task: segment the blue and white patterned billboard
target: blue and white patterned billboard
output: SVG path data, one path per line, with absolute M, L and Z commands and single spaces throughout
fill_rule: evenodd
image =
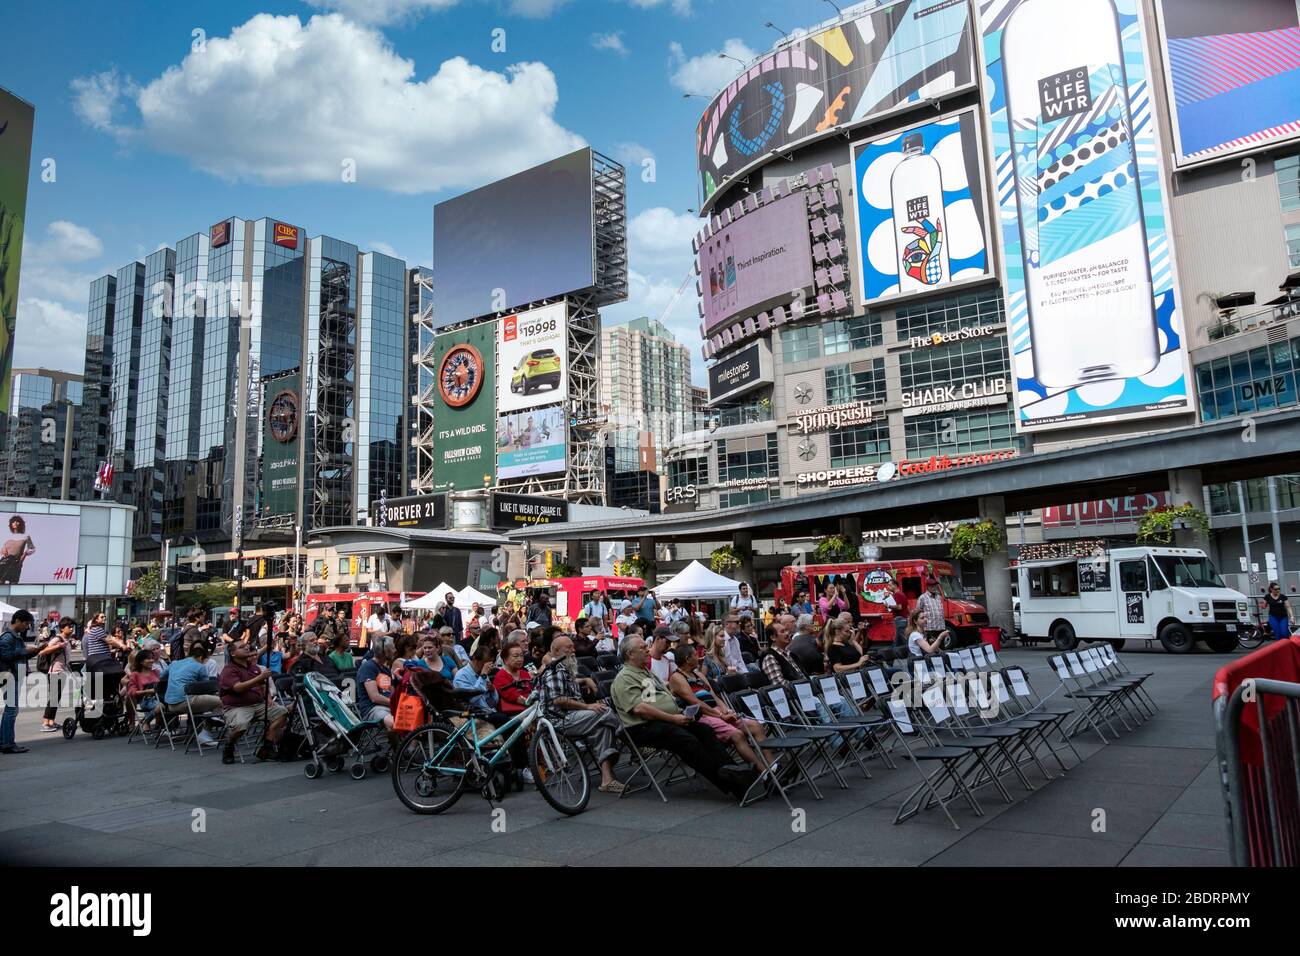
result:
M 1138 0 L 982 0 L 979 10 L 995 190 L 1003 245 L 1004 288 L 1015 384 L 1018 430 L 1028 431 L 1187 411 L 1191 408 L 1188 369 L 1163 192 L 1161 163 Z

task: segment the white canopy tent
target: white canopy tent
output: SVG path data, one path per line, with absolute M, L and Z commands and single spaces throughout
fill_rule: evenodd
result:
M 473 603 L 477 603 L 485 609 L 497 606 L 497 599 L 470 586 L 468 586 L 456 594 L 456 605 L 463 610 L 468 610 Z
M 652 589 L 658 599 L 727 599 L 738 594 L 739 582 L 723 576 L 714 572 L 697 561 L 692 561 L 689 565 L 676 575 Z
M 449 591 L 457 595 L 458 604 L 460 600 L 457 589 L 448 584 L 444 581 L 435 588 L 420 598 L 411 599 L 402 605 L 403 609 L 410 610 L 425 610 L 432 611 L 436 610 L 438 605 L 445 603 L 445 596 Z
M 19 608 L 0 601 L 0 618 L 9 619 Z

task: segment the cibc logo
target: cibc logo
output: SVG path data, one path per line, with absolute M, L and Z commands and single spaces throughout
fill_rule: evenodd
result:
M 149 936 L 151 932 L 152 895 L 146 892 L 101 893 L 83 892 L 74 884 L 67 893 L 56 893 L 51 898 L 50 926 L 57 928 L 102 928 L 117 927 L 130 928 L 135 937 Z

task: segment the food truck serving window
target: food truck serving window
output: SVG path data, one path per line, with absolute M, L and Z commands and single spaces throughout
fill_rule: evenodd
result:
M 1076 561 L 1072 561 L 1032 568 L 1030 572 L 1030 595 L 1036 597 L 1059 597 L 1074 596 L 1079 593 Z

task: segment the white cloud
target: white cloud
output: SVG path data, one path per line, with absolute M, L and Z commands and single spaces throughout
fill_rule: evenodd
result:
M 382 25 L 412 20 L 429 13 L 437 13 L 457 5 L 460 0 L 304 0 L 312 7 L 329 11 L 337 11 L 358 22 Z
M 630 265 L 641 269 L 647 264 L 689 265 L 693 262 L 692 239 L 702 225 L 702 221 L 692 214 L 683 212 L 679 213 L 665 207 L 654 207 L 642 211 L 630 220 L 628 225 Z
M 124 78 L 119 75 L 117 67 L 85 77 L 74 78 L 70 83 L 74 95 L 73 108 L 75 114 L 94 129 L 120 136 L 124 131 L 118 125 L 115 115 L 121 107 L 122 101 L 138 94 L 138 86 L 129 78 Z
M 759 55 L 738 38 L 731 38 L 724 42 L 722 50 L 712 50 L 694 57 L 687 57 L 681 44 L 676 42 L 670 43 L 670 65 L 673 70 L 671 78 L 673 85 L 684 92 L 711 97 L 737 77 L 742 69 L 737 60 L 747 63 Z M 735 59 L 725 58 L 719 54 L 724 54 Z
M 433 75 L 419 81 L 412 61 L 400 57 L 378 31 L 352 23 L 339 14 L 316 16 L 303 25 L 297 17 L 258 14 L 225 37 L 210 37 L 203 52 L 194 52 L 140 89 L 136 101 L 142 118 L 137 138 L 159 150 L 185 157 L 194 167 L 222 178 L 273 184 L 341 182 L 345 162 L 353 161 L 357 183 L 404 193 L 473 186 L 511 174 L 582 146 L 584 140 L 555 121 L 558 92 L 555 77 L 545 63 L 518 63 L 498 72 L 475 66 L 461 56 L 444 61 Z
M 569 0 L 511 0 L 509 9 L 512 14 L 527 18 L 540 19 L 548 17 L 557 9 L 566 4 Z
M 598 50 L 608 50 L 623 56 L 627 56 L 629 52 L 622 39 L 622 31 L 607 33 L 596 33 L 591 36 L 591 45 Z
M 100 257 L 103 253 L 102 241 L 87 228 L 65 220 L 58 220 L 50 223 L 47 229 L 49 236 L 48 244 L 51 250 L 55 251 L 62 260 L 80 262 Z
M 84 312 L 78 312 L 61 303 L 45 298 L 21 296 L 18 303 L 14 359 L 15 367 L 40 367 L 81 373 L 84 369 L 86 321 Z
M 630 169 L 638 171 L 643 168 L 643 164 L 646 159 L 655 160 L 655 154 L 651 149 L 635 142 L 622 142 L 615 144 L 613 151 L 614 158 Z
M 692 9 L 692 0 L 628 0 L 631 6 L 642 9 L 652 9 L 669 5 L 674 13 L 683 16 L 691 15 Z

